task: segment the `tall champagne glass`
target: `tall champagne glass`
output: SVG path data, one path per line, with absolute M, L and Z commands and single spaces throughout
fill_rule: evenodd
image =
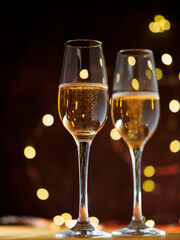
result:
M 108 110 L 108 103 L 109 99 L 108 94 L 108 87 L 105 61 L 102 48 L 102 44 L 100 41 L 84 39 L 79 39 L 77 40 L 73 40 L 66 42 L 62 69 L 61 73 L 58 97 L 58 109 L 60 118 L 64 126 L 72 135 L 77 145 L 78 152 L 79 174 L 79 216 L 76 225 L 71 229 L 67 231 L 59 233 L 55 236 L 60 237 L 108 237 L 112 234 L 95 229 L 91 224 L 89 220 L 88 207 L 87 185 L 89 153 L 91 144 L 94 137 L 101 129 L 104 125 L 107 118 Z
M 153 134 L 156 129 L 159 119 L 159 97 L 158 88 L 155 70 L 155 65 L 152 51 L 144 49 L 128 49 L 126 50 L 121 50 L 117 55 L 115 72 L 113 86 L 111 113 L 113 124 L 127 144 L 131 154 L 133 174 L 133 215 L 130 224 L 126 227 L 117 231 L 113 231 L 113 235 L 164 235 L 166 232 L 146 226 L 143 220 L 141 198 L 141 158 L 143 149 L 145 144 Z

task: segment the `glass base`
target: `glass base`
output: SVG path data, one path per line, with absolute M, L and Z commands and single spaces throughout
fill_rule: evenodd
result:
M 165 231 L 154 228 L 149 227 L 147 226 L 143 223 L 136 223 L 132 222 L 126 227 L 112 232 L 113 237 L 114 236 L 133 235 L 152 236 L 154 236 L 154 235 L 158 236 L 162 236 L 166 234 L 166 232 Z
M 91 222 L 77 222 L 75 226 L 71 229 L 63 232 L 57 233 L 56 236 L 58 238 L 105 238 L 110 237 L 113 235 L 110 233 L 101 231 L 93 227 L 90 223 Z

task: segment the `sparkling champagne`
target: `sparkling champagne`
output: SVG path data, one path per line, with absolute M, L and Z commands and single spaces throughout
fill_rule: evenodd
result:
M 112 118 L 114 124 L 116 128 L 130 148 L 141 147 L 152 135 L 156 129 L 159 118 L 159 96 L 157 93 L 149 92 L 123 92 L 119 93 L 114 93 L 112 96 L 112 106 L 111 110 Z
M 98 83 L 78 83 L 66 84 L 67 83 L 59 85 L 58 102 L 58 109 L 60 117 L 64 125 L 69 132 L 77 139 L 85 138 L 92 139 L 95 135 L 103 126 L 107 118 L 108 108 L 108 88 L 106 85 Z

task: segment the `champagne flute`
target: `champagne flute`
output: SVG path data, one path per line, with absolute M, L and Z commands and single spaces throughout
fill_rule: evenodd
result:
M 129 147 L 132 161 L 133 177 L 133 215 L 130 223 L 127 227 L 111 232 L 115 235 L 164 235 L 166 232 L 146 226 L 143 220 L 141 198 L 141 158 L 143 149 L 146 142 L 148 141 L 155 131 L 159 120 L 159 97 L 158 88 L 155 70 L 155 65 L 152 51 L 144 49 L 128 49 L 119 51 L 117 55 L 115 72 L 113 86 L 111 113 L 113 124 Z
M 89 221 L 87 188 L 88 166 L 90 146 L 95 135 L 99 132 L 106 122 L 108 111 L 108 104 L 109 100 L 108 91 L 107 75 L 106 70 L 105 61 L 103 53 L 102 44 L 100 41 L 85 39 L 78 39 L 76 40 L 71 40 L 65 43 L 65 50 L 58 94 L 58 110 L 60 118 L 64 126 L 72 135 L 77 145 L 78 152 L 79 174 L 79 216 L 76 225 L 70 230 L 56 234 L 57 237 L 110 237 L 111 234 L 99 230 L 93 227 Z

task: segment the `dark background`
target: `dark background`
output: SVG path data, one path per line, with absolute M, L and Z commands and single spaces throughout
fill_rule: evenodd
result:
M 142 169 L 149 164 L 162 169 L 161 174 L 152 177 L 156 184 L 155 190 L 150 193 L 143 192 L 143 212 L 147 219 L 154 219 L 157 224 L 170 224 L 179 222 L 180 212 L 180 173 L 180 153 L 171 153 L 169 149 L 170 142 L 175 139 L 180 140 L 180 113 L 171 113 L 168 106 L 170 101 L 175 98 L 180 101 L 180 81 L 178 77 L 180 70 L 180 33 L 179 2 L 167 1 L 108 1 L 98 2 L 86 1 L 82 3 L 74 2 L 51 1 L 50 3 L 36 3 L 16 4 L 9 2 L 0 6 L 0 77 L 1 85 L 0 89 L 2 107 L 1 112 L 1 132 L 0 203 L 0 216 L 9 215 L 21 215 L 51 218 L 56 215 L 65 212 L 70 212 L 76 219 L 78 212 L 78 175 L 77 152 L 74 140 L 61 123 L 57 111 L 57 92 L 64 47 L 64 42 L 70 39 L 81 38 L 97 39 L 103 42 L 109 81 L 110 95 L 117 51 L 124 48 L 147 48 L 154 51 L 156 66 L 163 70 L 163 78 L 158 82 L 161 99 L 161 118 L 157 131 L 144 149 Z M 113 127 L 109 116 L 107 123 L 94 140 L 91 149 L 89 169 L 89 208 L 90 216 L 95 215 L 102 221 L 114 219 L 123 222 L 129 222 L 132 212 L 132 176 L 130 156 L 126 145 L 123 140 L 113 141 L 108 134 Z M 171 22 L 171 29 L 163 33 L 155 34 L 149 31 L 149 24 L 156 14 L 161 14 Z M 26 159 L 23 152 L 26 145 L 34 145 L 37 154 L 34 159 Z M 41 119 L 46 112 L 52 114 L 56 120 L 51 127 L 43 126 Z M 36 190 L 41 187 L 46 188 L 51 196 L 45 201 L 39 200 L 36 195 Z M 166 52 L 170 53 L 173 58 L 173 64 L 169 66 L 162 65 L 161 55 Z M 166 170 L 175 163 L 177 171 L 173 172 Z M 142 182 L 146 179 L 142 174 Z

